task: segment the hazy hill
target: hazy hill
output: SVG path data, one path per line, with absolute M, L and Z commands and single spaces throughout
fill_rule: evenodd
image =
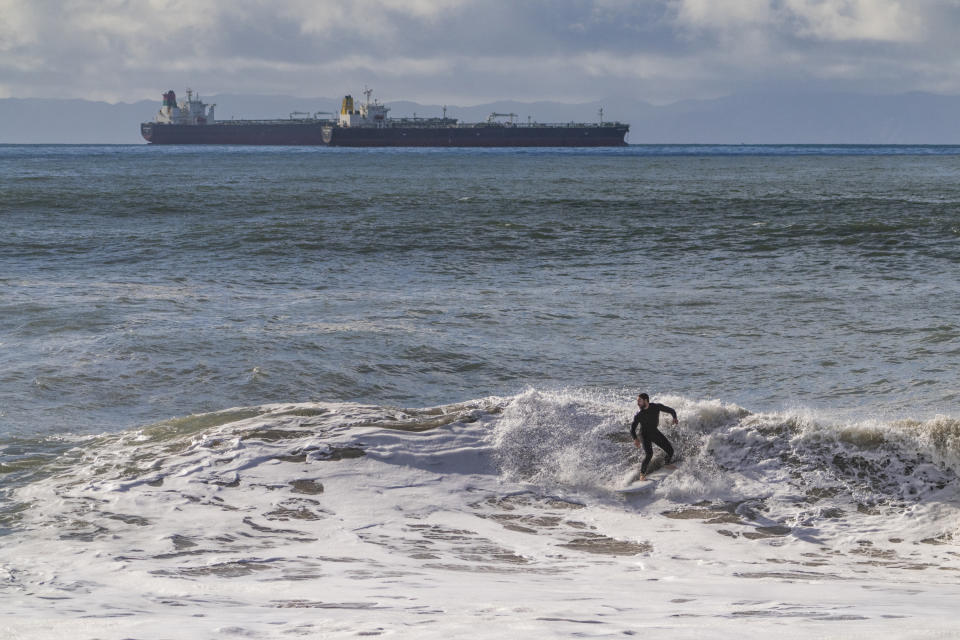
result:
M 448 115 L 468 122 L 483 121 L 490 112 L 516 113 L 524 123 L 528 118 L 541 122 L 597 121 L 599 107 L 604 107 L 604 119 L 630 122 L 630 143 L 807 143 L 960 144 L 960 96 L 943 96 L 921 93 L 881 96 L 834 93 L 828 94 L 743 94 L 712 100 L 691 100 L 660 107 L 639 101 L 612 98 L 604 101 L 579 104 L 503 101 L 473 106 L 446 105 Z M 0 143 L 142 143 L 138 123 L 152 119 L 160 105 L 158 100 L 113 104 L 80 100 L 24 99 L 0 99 Z M 224 94 L 204 97 L 207 103 L 216 103 L 218 119 L 288 117 L 291 112 L 333 112 L 339 110 L 339 98 L 304 98 L 285 96 L 249 96 Z M 442 106 L 402 101 L 387 103 L 393 116 L 441 116 Z

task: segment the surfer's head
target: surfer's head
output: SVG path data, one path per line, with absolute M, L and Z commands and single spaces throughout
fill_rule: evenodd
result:
M 637 401 L 638 406 L 642 409 L 646 409 L 649 405 L 649 398 L 648 394 L 644 393 L 640 393 L 638 396 Z

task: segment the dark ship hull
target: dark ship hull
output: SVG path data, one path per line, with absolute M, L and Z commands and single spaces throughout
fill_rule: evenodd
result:
M 153 144 L 196 144 L 219 145 L 325 145 L 323 134 L 324 126 L 318 122 L 299 123 L 286 121 L 278 122 L 226 121 L 212 124 L 192 125 L 157 123 L 141 123 L 141 133 L 144 139 Z
M 328 144 L 332 146 L 373 147 L 381 146 L 392 147 L 588 147 L 623 146 L 628 127 L 624 125 L 612 126 L 536 126 L 490 126 L 478 125 L 443 128 L 415 127 L 362 128 L 333 127 L 330 131 Z
M 301 123 L 285 121 L 277 122 L 227 121 L 204 125 L 186 125 L 155 123 L 142 123 L 140 132 L 148 142 L 155 144 L 270 145 L 320 145 L 358 147 L 595 147 L 624 146 L 628 125 L 463 125 L 448 127 L 344 127 L 314 121 Z

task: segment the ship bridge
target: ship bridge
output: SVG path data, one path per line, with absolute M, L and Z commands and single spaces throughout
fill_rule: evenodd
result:
M 196 125 L 212 124 L 215 120 L 214 110 L 216 105 L 206 105 L 191 89 L 187 89 L 187 100 L 177 103 L 175 92 L 171 89 L 163 94 L 163 100 L 161 108 L 155 118 L 156 123 L 167 124 Z
M 371 101 L 372 89 L 365 89 L 364 94 L 366 99 L 364 103 L 356 106 L 352 96 L 348 95 L 343 98 L 339 119 L 340 127 L 383 127 L 387 125 L 387 113 L 390 109 L 377 100 Z

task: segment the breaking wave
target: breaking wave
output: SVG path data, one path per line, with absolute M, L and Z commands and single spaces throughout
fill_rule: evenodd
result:
M 3 474 L 9 499 L 0 514 L 0 532 L 74 523 L 74 535 L 96 535 L 111 529 L 88 518 L 67 518 L 71 510 L 90 511 L 90 500 L 148 487 L 203 502 L 219 487 L 251 486 L 250 501 L 261 502 L 272 485 L 313 477 L 316 463 L 339 460 L 348 465 L 366 459 L 393 466 L 468 478 L 467 485 L 518 486 L 546 495 L 561 495 L 581 503 L 618 501 L 625 510 L 644 510 L 651 501 L 664 500 L 678 507 L 699 503 L 751 504 L 779 522 L 811 523 L 830 518 L 900 511 L 925 502 L 957 503 L 956 481 L 960 468 L 960 421 L 946 416 L 924 421 L 834 422 L 803 412 L 755 413 L 727 402 L 662 395 L 656 398 L 679 411 L 680 425 L 662 425 L 680 457 L 680 472 L 668 476 L 644 499 L 626 500 L 615 491 L 636 478 L 641 454 L 629 439 L 628 426 L 633 413 L 622 392 L 582 389 L 546 391 L 532 389 L 508 398 L 492 397 L 422 410 L 332 403 L 266 405 L 185 417 L 125 433 L 49 443 L 46 455 L 31 455 L 24 444 L 5 444 Z M 661 463 L 662 453 L 656 452 L 653 469 Z
M 947 417 L 915 422 L 834 422 L 803 412 L 756 414 L 732 404 L 660 394 L 656 399 L 677 409 L 681 423 L 662 427 L 681 455 L 679 468 L 637 495 L 617 492 L 636 472 L 639 454 L 626 432 L 633 410 L 620 391 L 580 390 L 531 391 L 417 410 L 341 403 L 275 404 L 184 417 L 124 433 L 51 442 L 43 455 L 31 455 L 29 441 L 3 443 L 5 501 L 0 513 L 0 586 L 28 629 L 48 628 L 48 597 L 71 601 L 56 624 L 67 626 L 75 613 L 110 621 L 125 615 L 129 626 L 168 615 L 169 606 L 204 612 L 203 638 L 229 627 L 259 628 L 266 611 L 307 609 L 282 621 L 284 634 L 313 623 L 315 609 L 332 608 L 362 616 L 370 606 L 405 621 L 429 611 L 429 621 L 447 620 L 446 611 L 409 598 L 430 583 L 432 600 L 467 584 L 498 593 L 515 578 L 561 592 L 591 576 L 588 588 L 612 598 L 635 586 L 639 569 L 674 579 L 677 569 L 688 572 L 677 589 L 743 590 L 760 580 L 800 586 L 783 598 L 795 598 L 809 581 L 887 586 L 894 570 L 938 593 L 957 566 L 955 546 L 960 530 L 960 494 L 957 487 L 958 422 Z M 837 608 L 816 606 L 809 617 L 836 616 Z M 677 593 L 658 607 L 687 602 Z M 359 618 L 341 629 L 353 637 Z M 262 637 L 280 637 L 276 628 L 264 629 Z M 772 582 L 757 586 L 764 598 Z M 143 635 L 130 626 L 124 637 Z
M 864 505 L 917 500 L 935 495 L 956 479 L 960 469 L 960 421 L 944 416 L 925 421 L 883 421 L 835 422 L 803 412 L 757 413 L 717 400 L 694 400 L 665 394 L 657 399 L 679 411 L 680 423 L 674 427 L 665 420 L 662 426 L 681 458 L 682 473 L 674 475 L 666 486 L 666 497 L 681 500 L 720 498 L 725 499 L 798 491 L 807 496 L 844 493 Z M 543 392 L 531 390 L 509 400 L 494 428 L 497 461 L 505 479 L 572 488 L 601 489 L 614 487 L 638 467 L 641 453 L 634 449 L 627 432 L 634 408 L 624 405 L 623 395 L 584 391 Z

